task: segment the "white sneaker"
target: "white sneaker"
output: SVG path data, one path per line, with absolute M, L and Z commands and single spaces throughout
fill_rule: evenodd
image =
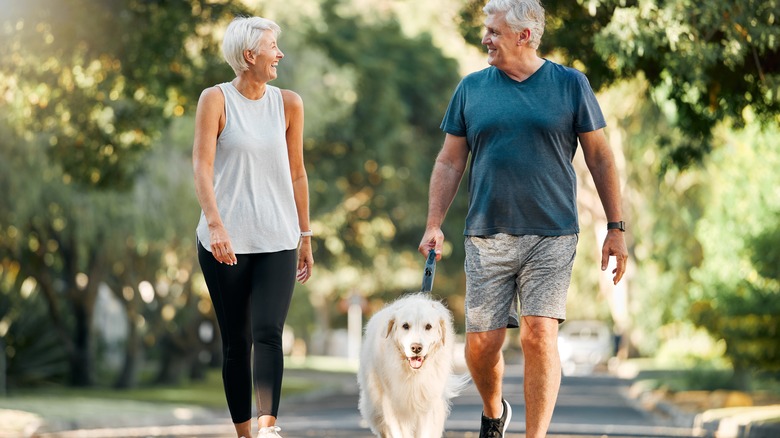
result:
M 281 431 L 281 428 L 277 426 L 270 426 L 266 427 L 259 428 L 258 438 L 272 438 L 276 437 L 281 438 L 281 436 L 277 432 Z

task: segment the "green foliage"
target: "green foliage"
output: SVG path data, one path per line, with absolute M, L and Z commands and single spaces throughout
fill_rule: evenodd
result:
M 18 265 L 7 260 L 0 267 L 0 337 L 2 337 L 0 354 L 5 356 L 6 385 L 11 389 L 25 386 L 62 381 L 67 373 L 67 353 L 57 337 L 50 335 L 55 329 L 49 320 L 45 304 L 34 292 L 34 282 L 19 277 Z
M 185 150 L 165 148 L 163 153 L 149 155 L 153 147 L 168 139 L 159 136 L 171 121 L 193 109 L 200 90 L 231 71 L 221 59 L 213 30 L 247 9 L 236 1 L 214 3 L 209 1 L 161 2 L 154 1 L 66 2 L 35 0 L 11 4 L 0 15 L 0 30 L 4 43 L 0 49 L 0 93 L 5 110 L 0 129 L 7 141 L 0 144 L 0 187 L 10 195 L 0 200 L 0 258 L 20 265 L 20 279 L 34 279 L 33 299 L 45 302 L 53 337 L 67 354 L 71 383 L 84 386 L 94 383 L 93 359 L 96 351 L 92 322 L 99 285 L 110 284 L 126 309 L 132 334 L 143 335 L 153 349 L 157 334 L 138 333 L 141 328 L 170 332 L 171 338 L 193 329 L 180 321 L 198 321 L 183 315 L 209 313 L 206 306 L 201 313 L 191 287 L 193 232 L 178 236 L 182 229 L 193 230 L 197 214 L 189 165 L 189 144 Z M 157 286 L 162 303 L 142 301 L 136 288 L 143 279 Z M 11 349 L 31 349 L 15 337 Z M 128 344 L 128 355 L 138 350 Z
M 322 5 L 322 18 L 327 27 L 313 26 L 307 38 L 311 45 L 320 49 L 338 69 L 330 72 L 332 83 L 351 83 L 333 111 L 344 115 L 329 122 L 321 134 L 307 145 L 307 162 L 312 163 L 309 174 L 312 191 L 312 215 L 322 226 L 316 258 L 329 261 L 328 269 L 352 268 L 367 272 L 366 278 L 340 284 L 342 294 L 359 285 L 365 294 L 380 290 L 394 294 L 409 287 L 409 277 L 416 284 L 421 278 L 423 258 L 415 254 L 425 223 L 428 182 L 435 157 L 441 146 L 443 135 L 438 127 L 450 96 L 459 78 L 455 61 L 447 58 L 434 45 L 429 34 L 407 38 L 396 21 L 383 20 L 367 23 L 343 10 L 343 2 L 329 1 Z M 454 210 L 452 240 L 463 232 L 457 225 L 462 213 Z M 395 268 L 413 272 L 410 276 L 399 276 Z
M 178 2 L 116 1 L 109 2 L 32 0 L 12 3 L 1 16 L 0 30 L 4 43 L 0 49 L 0 88 L 6 97 L 11 125 L 15 127 L 18 135 L 29 141 L 33 132 L 45 142 L 52 161 L 62 166 L 66 183 L 72 181 L 94 187 L 129 187 L 143 156 L 152 146 L 152 142 L 170 118 L 181 115 L 193 105 L 201 85 L 215 76 L 215 62 L 202 54 L 218 54 L 218 42 L 212 38 L 210 29 L 244 10 L 234 2 L 214 2 L 195 0 Z
M 725 287 L 718 291 L 715 298 L 694 303 L 691 309 L 691 317 L 694 323 L 704 327 L 714 335 L 723 338 L 726 343 L 726 354 L 731 360 L 736 369 L 759 369 L 771 371 L 780 371 L 780 345 L 777 341 L 780 331 L 780 290 L 768 290 L 745 281 L 734 287 Z
M 766 278 L 780 282 L 780 211 L 774 215 L 778 218 L 777 224 L 773 227 L 767 227 L 758 235 L 748 240 L 748 246 L 750 249 L 750 257 L 753 264 L 756 267 L 758 274 Z
M 634 78 L 641 74 L 649 83 L 648 95 L 667 113 L 684 135 L 677 138 L 658 132 L 657 144 L 663 154 L 663 170 L 699 162 L 713 149 L 712 131 L 718 121 L 731 120 L 737 128 L 756 120 L 762 123 L 776 123 L 780 107 L 780 40 L 776 32 L 780 11 L 775 0 L 727 1 L 712 0 L 701 2 L 685 0 L 663 1 L 651 0 L 643 1 L 601 0 L 576 2 L 552 0 L 544 2 L 547 13 L 547 25 L 540 50 L 544 56 L 559 56 L 566 63 L 586 72 L 597 90 L 618 80 Z M 461 11 L 467 24 L 463 33 L 473 41 L 473 29 L 482 25 L 481 0 L 469 0 Z
M 699 268 L 692 272 L 691 301 L 690 316 L 693 322 L 707 329 L 715 337 L 726 341 L 726 355 L 743 375 L 748 370 L 780 370 L 780 347 L 777 341 L 780 330 L 780 284 L 777 279 L 776 249 L 780 242 L 777 231 L 780 200 L 776 188 L 780 182 L 776 169 L 780 162 L 776 141 L 777 128 L 760 131 L 754 126 L 741 131 L 719 133 L 725 146 L 712 155 L 708 170 L 707 210 L 698 225 L 697 234 L 704 250 L 704 261 Z

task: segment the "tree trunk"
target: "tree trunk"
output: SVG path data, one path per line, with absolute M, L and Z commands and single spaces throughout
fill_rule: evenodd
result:
M 86 387 L 93 385 L 93 365 L 91 356 L 92 338 L 91 333 L 92 309 L 88 309 L 84 301 L 73 301 L 74 329 L 73 337 L 74 345 L 70 358 L 70 381 L 71 385 L 79 387 Z
M 122 368 L 114 385 L 115 388 L 125 389 L 137 387 L 137 371 L 140 360 L 140 340 L 138 330 L 135 319 L 136 314 L 135 310 L 131 308 L 133 302 L 125 302 L 127 318 L 128 318 L 128 335 L 125 346 L 125 357 Z
M 71 385 L 81 387 L 93 386 L 94 382 L 93 335 L 92 326 L 95 308 L 99 287 L 105 277 L 103 260 L 96 250 L 92 250 L 89 257 L 88 282 L 82 290 L 71 290 L 69 294 L 72 305 L 74 318 L 74 331 L 73 335 L 74 347 L 71 357 Z M 73 272 L 74 278 L 77 273 Z

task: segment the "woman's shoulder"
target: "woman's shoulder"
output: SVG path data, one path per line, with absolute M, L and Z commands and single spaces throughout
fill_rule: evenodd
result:
M 281 94 L 282 99 L 284 103 L 285 107 L 303 107 L 303 101 L 300 95 L 293 91 L 288 89 L 278 89 Z
M 215 85 L 204 89 L 201 93 L 201 100 L 210 103 L 215 103 L 224 102 L 224 92 L 220 86 L 221 85 Z

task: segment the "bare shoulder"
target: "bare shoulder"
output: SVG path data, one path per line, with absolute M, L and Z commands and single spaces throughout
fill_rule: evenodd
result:
M 215 104 L 220 104 L 224 102 L 224 96 L 222 90 L 217 86 L 213 86 L 202 90 L 200 97 L 200 101 L 204 104 L 210 105 Z
M 301 97 L 295 92 L 291 90 L 285 89 L 281 89 L 281 92 L 284 104 L 286 108 L 297 109 L 303 109 L 303 101 Z

